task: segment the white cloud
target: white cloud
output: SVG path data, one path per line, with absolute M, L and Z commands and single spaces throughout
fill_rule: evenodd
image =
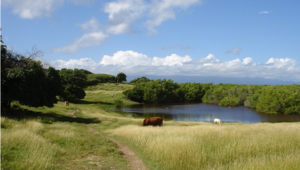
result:
M 245 65 L 247 65 L 253 62 L 251 61 L 254 60 L 250 57 L 245 58 L 243 60 L 243 64 Z
M 22 18 L 26 19 L 30 19 L 44 17 L 50 17 L 55 10 L 63 6 L 65 1 L 71 1 L 75 4 L 89 4 L 93 2 L 95 0 L 3 0 L 3 2 L 2 2 L 4 6 L 7 6 L 12 8 L 12 12 Z
M 47 16 L 51 16 L 52 13 L 58 8 L 64 5 L 64 0 L 4 0 L 3 3 L 3 5 L 11 7 L 14 14 L 19 15 L 19 17 L 26 19 L 30 19 Z
M 101 65 L 109 65 L 128 66 L 138 66 L 136 65 L 142 66 L 146 66 L 150 64 L 151 64 L 151 59 L 146 55 L 132 51 L 118 51 L 112 56 L 104 55 L 101 61 L 100 62 Z
M 259 12 L 259 14 L 269 14 L 271 12 L 267 11 L 263 11 Z
M 49 63 L 60 69 L 65 67 L 70 68 L 82 68 L 93 71 L 95 73 L 104 73 L 116 75 L 119 72 L 123 72 L 130 75 L 174 75 L 197 76 L 218 76 L 238 78 L 269 78 L 294 81 L 300 81 L 300 68 L 296 66 L 297 61 L 289 58 L 271 58 L 263 64 L 253 62 L 253 58 L 249 57 L 242 59 L 236 59 L 229 61 L 223 61 L 210 54 L 197 60 L 192 60 L 190 56 L 181 56 L 174 54 L 162 58 L 156 57 L 151 58 L 144 54 L 132 51 L 119 51 L 111 56 L 105 55 L 102 58 L 100 62 L 94 61 L 90 59 L 68 60 L 70 61 L 56 60 Z
M 104 65 L 108 65 L 129 66 L 182 66 L 183 64 L 192 60 L 189 56 L 180 57 L 179 55 L 173 54 L 164 58 L 154 57 L 155 58 L 150 58 L 146 55 L 132 51 L 119 51 L 112 56 L 104 55 L 104 56 L 100 62 L 100 64 Z
M 108 13 L 108 19 L 109 19 L 107 31 L 108 33 L 115 34 L 130 33 L 135 31 L 132 27 L 133 23 L 138 19 L 147 16 L 148 20 L 144 24 L 148 30 L 148 34 L 152 34 L 157 33 L 155 27 L 159 26 L 163 22 L 167 20 L 176 18 L 176 9 L 186 9 L 191 6 L 196 4 L 200 4 L 202 0 L 184 0 L 186 1 L 178 0 L 172 0 L 152 1 L 149 3 L 143 0 L 117 0 L 119 1 L 111 2 L 107 3 L 104 9 L 104 12 Z
M 176 54 L 172 54 L 171 56 L 166 56 L 168 57 L 162 58 L 154 57 L 152 63 L 153 66 L 181 66 L 185 63 L 187 63 L 191 61 L 192 61 L 191 57 L 187 55 L 183 57 L 180 56 Z
M 104 12 L 108 13 L 108 19 L 109 19 L 107 28 L 107 32 L 111 34 L 117 34 L 130 33 L 135 31 L 132 27 L 133 22 L 142 16 L 144 11 L 147 7 L 147 4 L 142 0 L 119 0 L 115 2 L 110 2 L 105 5 Z
M 82 58 L 78 60 L 72 59 L 71 59 L 68 61 L 58 60 L 52 61 L 49 63 L 57 68 L 61 69 L 62 68 L 71 68 L 69 69 L 78 68 L 88 68 L 86 67 L 91 68 L 92 67 L 96 68 L 98 65 L 97 63 L 90 58 Z
M 87 33 L 83 35 L 83 36 L 76 40 L 72 43 L 71 44 L 64 47 L 55 48 L 54 51 L 55 52 L 62 52 L 73 53 L 77 52 L 78 49 L 86 48 L 87 47 L 99 45 L 103 43 L 108 37 L 109 36 L 105 34 L 101 31 L 97 31 L 95 32 Z
M 186 1 L 178 0 L 164 0 L 160 1 L 151 1 L 154 2 L 149 5 L 149 10 L 148 14 L 149 20 L 148 19 L 145 23 L 145 27 L 149 30 L 148 34 L 152 34 L 157 33 L 157 30 L 154 28 L 158 26 L 163 22 L 170 19 L 174 19 L 176 18 L 175 11 L 177 9 L 186 9 L 191 6 L 197 4 L 199 4 L 203 1 L 199 0 L 184 0 Z
M 184 1 L 178 0 L 169 0 L 155 1 L 147 2 L 143 0 L 116 0 L 118 1 L 109 2 L 105 4 L 103 11 L 108 14 L 108 21 L 104 30 L 100 31 L 99 27 L 100 25 L 97 19 L 93 18 L 86 22 L 82 24 L 77 24 L 85 31 L 91 32 L 85 34 L 80 38 L 76 40 L 72 43 L 64 47 L 55 48 L 53 52 L 62 52 L 75 53 L 79 49 L 86 48 L 86 47 L 98 45 L 102 43 L 107 39 L 110 34 L 121 34 L 132 33 L 136 32 L 133 25 L 137 20 L 143 17 L 147 16 L 148 20 L 144 23 L 150 35 L 156 32 L 155 27 L 159 26 L 163 21 L 170 19 L 175 19 L 175 9 L 185 9 L 195 4 L 201 3 L 201 0 L 188 0 Z M 183 50 L 189 50 L 191 47 L 185 47 L 177 47 Z M 82 0 L 74 0 L 75 4 Z
M 82 24 L 76 24 L 79 25 L 83 30 L 88 31 L 95 31 L 99 30 L 100 23 L 99 22 L 96 18 L 92 17 L 94 18 L 92 18 L 86 22 Z

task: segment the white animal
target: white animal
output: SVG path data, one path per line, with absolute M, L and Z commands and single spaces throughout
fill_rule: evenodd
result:
M 214 119 L 214 123 L 217 124 L 221 125 L 221 120 L 219 119 Z

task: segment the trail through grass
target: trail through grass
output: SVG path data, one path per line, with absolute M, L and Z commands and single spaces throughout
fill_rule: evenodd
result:
M 289 169 L 298 169 L 300 166 L 300 135 L 295 135 L 299 133 L 300 123 L 286 123 L 272 124 L 268 123 L 250 124 L 225 124 L 221 126 L 213 125 L 208 123 L 204 123 L 200 125 L 186 127 L 178 126 L 153 127 L 125 126 L 109 131 L 112 135 L 123 139 L 142 156 L 152 170 L 182 170 L 187 169 L 191 170 L 206 169 Z
M 120 99 L 126 104 L 135 104 L 134 102 L 124 99 L 123 91 L 134 87 L 127 84 L 111 84 L 107 83 L 86 88 L 86 96 L 83 100 L 71 103 L 65 107 L 63 102 L 59 102 L 52 108 L 43 107 L 33 108 L 20 105 L 16 103 L 15 109 L 10 113 L 1 116 L 1 169 L 8 169 L 73 169 L 109 169 L 124 170 L 129 169 L 128 163 L 121 155 L 114 143 L 98 135 L 93 134 L 87 129 L 86 124 L 100 133 L 117 139 L 126 144 L 139 155 L 151 170 L 165 170 L 234 169 L 264 169 L 282 169 L 295 170 L 300 168 L 300 137 L 299 133 L 300 123 L 259 123 L 255 124 L 225 123 L 220 126 L 202 122 L 186 122 L 164 121 L 164 127 L 141 127 L 142 119 L 128 117 L 112 111 L 114 100 Z

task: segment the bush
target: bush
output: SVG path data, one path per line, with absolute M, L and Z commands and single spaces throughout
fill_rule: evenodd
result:
M 222 99 L 219 103 L 220 106 L 238 106 L 239 104 L 239 99 L 236 97 L 226 97 Z
M 114 105 L 117 107 L 120 107 L 124 105 L 124 102 L 120 99 L 118 99 L 114 101 Z
M 293 106 L 291 107 L 290 107 L 286 109 L 285 108 L 284 114 L 300 114 L 300 106 Z

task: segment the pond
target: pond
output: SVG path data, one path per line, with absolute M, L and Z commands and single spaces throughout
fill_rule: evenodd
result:
M 205 104 L 201 103 L 195 104 L 144 104 L 132 105 L 124 106 L 120 108 L 115 108 L 115 111 L 120 112 L 128 116 L 133 117 L 149 117 L 158 116 L 162 117 L 166 120 L 183 121 L 194 121 L 213 122 L 214 118 L 219 118 L 223 122 L 238 122 L 247 123 L 270 122 L 296 122 L 300 121 L 300 115 L 279 115 L 265 114 L 259 113 L 252 109 L 243 106 L 237 107 L 223 107 L 216 105 Z

